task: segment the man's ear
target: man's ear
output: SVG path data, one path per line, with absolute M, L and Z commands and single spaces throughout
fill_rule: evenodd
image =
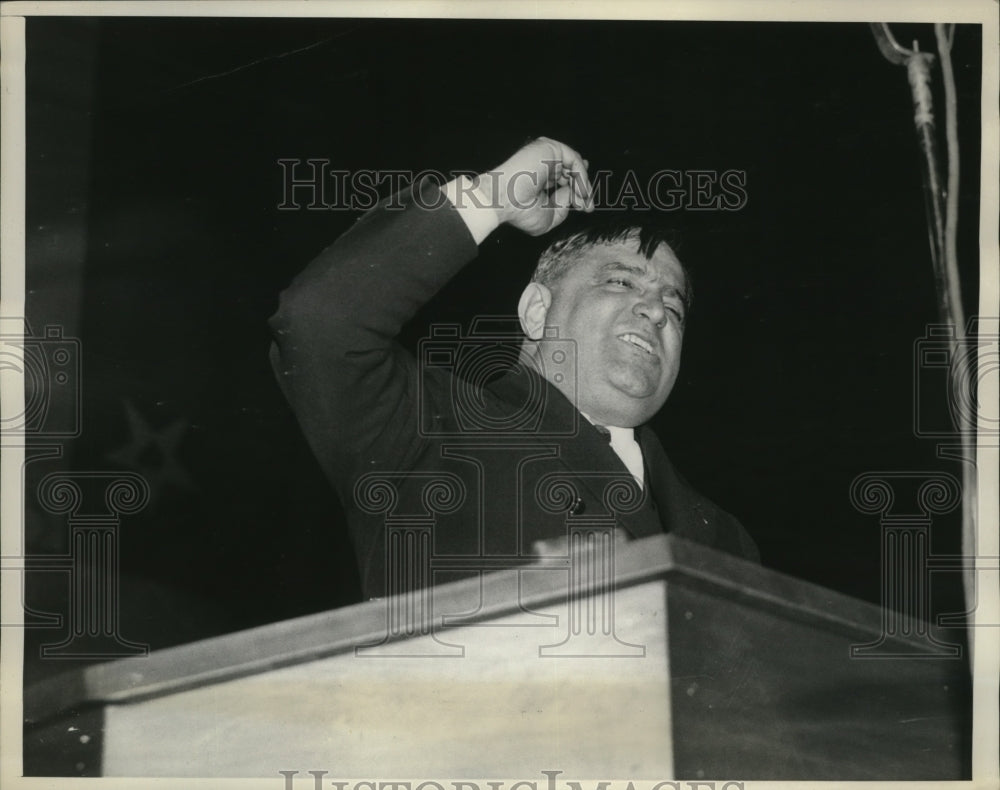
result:
M 543 284 L 531 281 L 525 288 L 520 298 L 518 306 L 518 313 L 522 330 L 527 337 L 533 340 L 541 340 L 544 335 L 545 321 L 552 299 L 551 291 Z

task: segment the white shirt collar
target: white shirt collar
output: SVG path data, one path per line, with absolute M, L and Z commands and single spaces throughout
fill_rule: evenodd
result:
M 610 425 L 605 427 L 610 433 L 610 445 L 642 488 L 644 484 L 644 467 L 641 449 L 635 438 L 634 428 L 624 428 Z M 581 411 L 580 413 L 593 425 L 597 424 L 590 416 Z

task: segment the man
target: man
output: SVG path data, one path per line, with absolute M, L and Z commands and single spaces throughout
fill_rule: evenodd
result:
M 496 345 L 474 335 L 464 341 L 472 356 L 433 337 L 418 360 L 394 341 L 406 321 L 477 254 L 477 245 L 502 222 L 536 236 L 560 226 L 570 211 L 594 211 L 586 161 L 568 145 L 544 137 L 531 142 L 491 172 L 438 187 L 426 180 L 375 208 L 317 258 L 287 289 L 271 322 L 275 340 L 271 355 L 278 379 L 319 462 L 345 506 L 367 596 L 400 591 L 400 551 L 419 551 L 436 570 L 430 579 L 412 567 L 410 586 L 520 563 L 559 544 L 576 517 L 611 517 L 622 540 L 668 531 L 755 561 L 758 551 L 740 523 L 699 495 L 677 474 L 647 423 L 666 401 L 678 374 L 689 288 L 685 271 L 666 242 L 636 227 L 577 234 L 555 243 L 544 254 L 517 307 L 523 338 L 516 363 L 498 376 Z M 387 540 L 389 524 L 422 524 L 430 545 Z M 632 498 L 613 491 L 624 478 L 634 488 Z M 464 360 L 468 379 L 455 377 L 456 360 Z

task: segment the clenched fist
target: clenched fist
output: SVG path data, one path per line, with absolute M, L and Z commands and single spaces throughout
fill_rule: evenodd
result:
M 545 137 L 539 137 L 519 150 L 502 164 L 477 178 L 476 185 L 479 191 L 489 198 L 490 204 L 498 213 L 500 221 L 511 225 L 530 235 L 541 235 L 561 224 L 572 210 L 590 212 L 594 210 L 591 185 L 587 172 L 587 162 L 575 150 L 561 142 Z

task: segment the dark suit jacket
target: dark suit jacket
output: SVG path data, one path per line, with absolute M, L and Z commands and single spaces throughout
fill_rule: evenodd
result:
M 618 456 L 561 392 L 533 371 L 510 362 L 509 346 L 482 335 L 465 342 L 439 332 L 420 345 L 419 359 L 394 342 L 404 323 L 477 254 L 477 247 L 461 218 L 435 185 L 425 180 L 368 213 L 306 268 L 284 293 L 271 324 L 275 340 L 271 357 L 279 381 L 322 468 L 344 504 L 367 596 L 385 593 L 387 572 L 399 573 L 408 553 L 433 555 L 435 572 L 429 581 L 413 566 L 407 584 L 438 583 L 485 568 L 521 563 L 541 541 L 558 541 L 573 524 L 614 525 L 629 539 L 666 531 L 756 561 L 757 547 L 737 520 L 694 491 L 677 472 L 650 428 L 636 429 L 646 466 L 645 492 L 640 492 Z M 454 375 L 457 368 L 472 378 Z

